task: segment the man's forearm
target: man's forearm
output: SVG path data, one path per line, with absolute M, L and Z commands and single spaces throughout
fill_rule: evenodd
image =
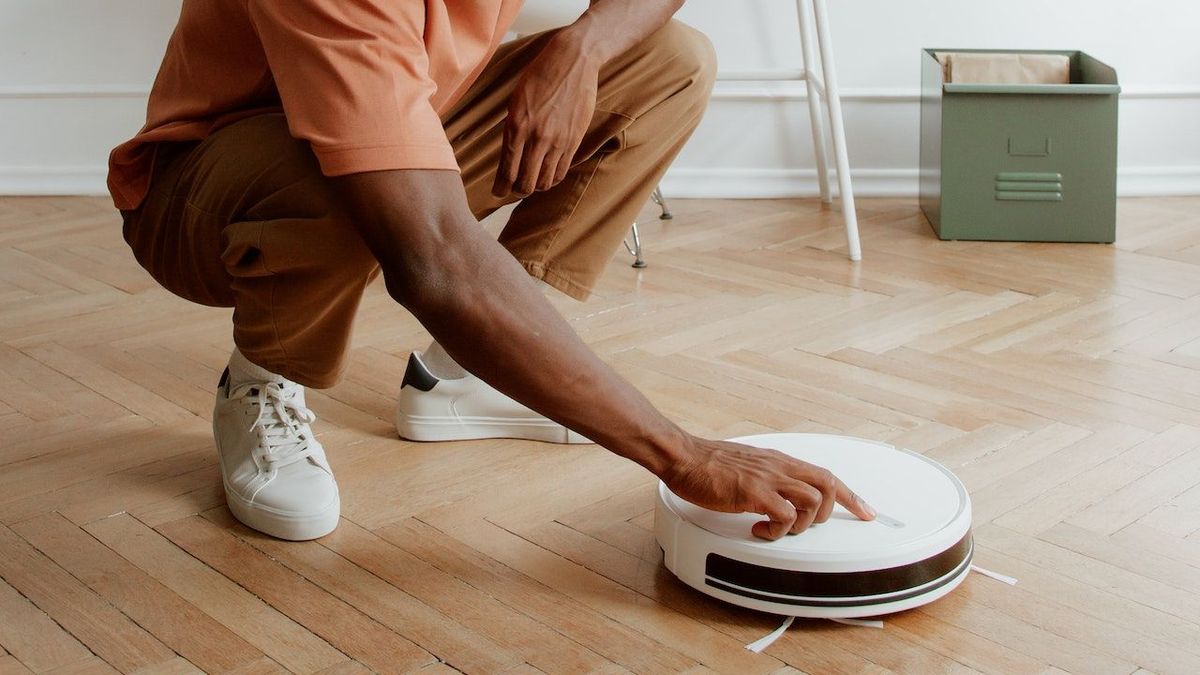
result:
M 457 254 L 425 287 L 425 297 L 408 308 L 460 364 L 511 397 L 659 474 L 681 453 L 684 438 L 677 426 L 658 413 L 637 390 L 617 375 L 585 345 L 531 281 L 526 271 L 479 227 L 478 236 L 456 242 Z
M 415 316 L 461 365 L 504 393 L 660 475 L 671 466 L 679 464 L 690 443 L 690 437 L 657 411 L 639 392 L 592 353 L 534 285 L 523 268 L 467 212 L 458 174 L 444 171 L 388 171 L 339 178 L 357 226 L 381 264 L 389 293 Z

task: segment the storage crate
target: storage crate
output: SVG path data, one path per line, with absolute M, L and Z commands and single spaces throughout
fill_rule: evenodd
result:
M 1118 100 L 1120 89 L 1114 69 L 1079 51 L 1049 51 L 926 49 L 922 54 L 920 205 L 940 239 L 1082 242 L 1114 242 L 1115 235 Z M 1050 85 L 945 83 L 943 67 L 935 55 L 945 52 L 1064 54 L 1071 59 L 1070 84 Z

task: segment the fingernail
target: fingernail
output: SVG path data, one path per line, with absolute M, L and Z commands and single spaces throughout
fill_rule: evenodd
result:
M 873 519 L 877 514 L 876 510 L 868 504 L 860 501 L 865 509 L 870 515 Z

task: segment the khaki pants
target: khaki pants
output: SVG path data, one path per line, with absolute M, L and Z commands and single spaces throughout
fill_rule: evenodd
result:
M 245 119 L 220 129 L 201 142 L 163 146 L 147 198 L 137 211 L 124 212 L 124 236 L 139 263 L 165 288 L 188 300 L 211 306 L 233 307 L 234 341 L 249 360 L 308 387 L 331 387 L 342 375 L 354 317 L 364 289 L 379 273 L 378 265 L 337 202 L 307 143 L 291 138 L 282 114 L 266 114 Z M 528 196 L 515 209 L 498 240 L 533 275 L 576 299 L 586 298 L 652 190 L 700 120 L 711 89 L 716 64 L 711 45 L 700 32 L 674 21 L 601 69 L 597 109 L 565 180 L 551 189 Z M 538 54 L 551 34 L 541 33 L 503 45 L 462 100 L 442 118 L 458 161 L 471 210 L 479 219 L 517 198 L 496 199 L 490 191 L 498 163 L 508 99 L 525 65 Z

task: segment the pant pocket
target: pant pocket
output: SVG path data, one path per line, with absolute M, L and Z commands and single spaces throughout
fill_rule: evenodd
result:
M 248 222 L 244 221 L 230 224 L 223 229 L 221 236 L 221 251 L 220 258 L 230 276 L 237 278 L 265 277 L 272 273 L 267 267 L 262 248 L 262 237 L 265 224 L 261 222 Z

